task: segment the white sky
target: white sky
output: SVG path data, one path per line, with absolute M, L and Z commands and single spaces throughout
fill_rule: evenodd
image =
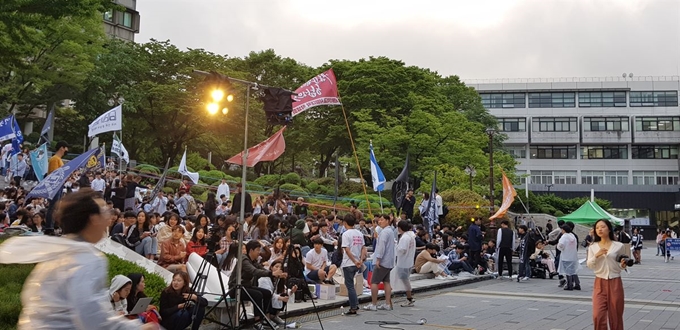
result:
M 356 60 L 373 56 L 384 56 L 402 60 L 408 64 L 432 69 L 444 75 L 456 74 L 465 79 L 484 78 L 617 76 L 631 71 L 636 76 L 678 75 L 680 71 L 680 0 L 537 0 L 518 1 L 504 0 L 421 0 L 415 1 L 359 0 L 138 0 L 136 5 L 141 17 L 141 27 L 136 42 L 145 42 L 151 39 L 168 40 L 181 48 L 202 48 L 217 53 L 243 57 L 250 52 L 272 48 L 279 54 L 316 67 L 332 59 Z

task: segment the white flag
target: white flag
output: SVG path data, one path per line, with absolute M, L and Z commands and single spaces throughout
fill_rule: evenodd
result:
M 114 133 L 114 136 L 111 148 L 111 154 L 115 154 L 127 163 L 129 164 L 130 163 L 129 159 L 129 155 L 127 151 L 122 143 Z
M 187 176 L 191 179 L 194 184 L 198 184 L 199 178 L 199 174 L 196 172 L 189 172 L 186 165 L 186 149 L 182 157 L 180 164 L 178 168 L 178 172 L 183 175 Z
M 113 131 L 118 131 L 122 130 L 122 105 L 120 105 L 108 111 L 93 121 L 89 126 L 88 137 L 92 137 L 102 133 Z

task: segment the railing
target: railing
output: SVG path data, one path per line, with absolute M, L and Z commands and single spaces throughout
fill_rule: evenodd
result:
M 461 80 L 467 84 L 479 84 L 502 83 L 545 83 L 568 82 L 616 82 L 649 81 L 680 81 L 680 76 L 636 76 L 627 78 L 621 77 L 567 77 L 545 78 L 504 78 L 482 79 L 463 79 Z

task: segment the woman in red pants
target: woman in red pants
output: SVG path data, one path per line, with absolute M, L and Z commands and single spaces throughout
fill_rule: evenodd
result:
M 617 261 L 619 256 L 625 255 L 624 246 L 622 243 L 614 241 L 613 229 L 611 223 L 607 220 L 600 219 L 594 224 L 595 234 L 594 241 L 587 250 L 587 266 L 595 272 L 595 280 L 593 292 L 593 321 L 595 330 L 623 330 L 624 298 L 624 293 L 620 275 L 621 271 L 626 268 L 626 260 Z

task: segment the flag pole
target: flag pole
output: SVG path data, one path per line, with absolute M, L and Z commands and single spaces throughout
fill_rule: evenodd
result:
M 123 159 L 122 155 L 119 154 L 119 172 L 123 172 Z M 119 141 L 119 146 L 122 146 L 122 129 L 119 133 L 118 139 Z M 122 153 L 122 147 L 120 147 L 120 149 L 119 153 Z
M 378 191 L 380 200 L 381 213 L 384 213 L 383 204 L 381 195 L 381 191 Z
M 351 143 L 352 148 L 360 178 L 366 201 L 369 215 L 373 214 L 371 211 L 370 202 L 367 193 L 365 182 L 361 169 L 355 145 L 353 139 L 348 120 L 345 109 L 342 103 L 341 106 L 348 133 Z M 340 99 L 340 94 L 338 90 L 338 95 Z

